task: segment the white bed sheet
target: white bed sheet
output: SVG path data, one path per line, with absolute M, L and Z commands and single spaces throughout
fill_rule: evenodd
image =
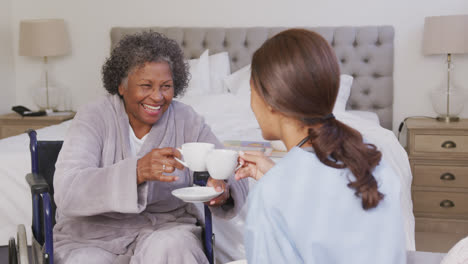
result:
M 30 192 L 24 177 L 30 170 L 29 141 L 27 134 L 21 135 L 0 140 L 0 176 L 1 180 L 0 191 L 0 244 L 5 245 L 9 237 L 15 235 L 17 224 L 21 223 L 28 227 L 31 222 L 31 205 Z M 206 122 L 221 141 L 236 140 L 264 141 L 261 135 L 261 131 L 250 108 L 250 102 L 230 94 L 210 95 L 186 97 L 179 100 L 190 105 L 200 114 L 204 116 Z M 378 118 L 374 113 L 358 111 L 335 113 L 338 119 L 353 127 L 358 128 L 368 140 L 375 143 L 392 164 L 401 177 L 402 185 L 402 203 L 405 226 L 407 233 L 407 246 L 408 250 L 414 250 L 414 220 L 410 193 L 411 173 L 405 150 L 400 145 L 391 131 L 381 128 L 378 124 Z M 246 214 L 245 206 L 238 216 L 230 220 L 221 219 L 214 217 L 214 231 L 216 235 L 216 242 L 215 255 L 220 263 L 245 258 L 243 243 L 243 227 Z M 37 130 L 39 140 L 63 140 L 71 121 L 60 124 Z M 30 236 L 29 228 L 27 228 L 29 240 Z M 252 186 L 256 183 L 251 179 Z

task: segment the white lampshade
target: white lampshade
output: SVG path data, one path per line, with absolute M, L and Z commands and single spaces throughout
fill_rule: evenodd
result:
M 468 53 L 468 15 L 452 15 L 450 16 L 439 16 L 427 17 L 425 18 L 423 42 L 423 51 L 425 55 L 438 54 L 445 54 Z
M 70 52 L 70 43 L 65 24 L 63 19 L 37 19 L 33 20 L 24 20 L 20 22 L 19 49 L 19 55 L 28 56 L 57 56 L 66 54 Z

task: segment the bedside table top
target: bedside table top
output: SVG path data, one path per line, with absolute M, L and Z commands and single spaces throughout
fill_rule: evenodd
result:
M 439 129 L 462 130 L 467 130 L 468 128 L 468 119 L 460 119 L 460 121 L 456 122 L 451 122 L 449 123 L 438 121 L 434 118 L 435 119 L 425 118 L 410 118 L 406 121 L 406 125 L 408 129 Z
M 5 121 L 21 120 L 28 121 L 55 121 L 59 122 L 68 120 L 74 117 L 76 113 L 74 112 L 70 112 L 67 114 L 50 115 L 38 116 L 24 116 L 24 117 L 17 113 L 10 113 L 2 115 L 0 115 L 0 120 Z

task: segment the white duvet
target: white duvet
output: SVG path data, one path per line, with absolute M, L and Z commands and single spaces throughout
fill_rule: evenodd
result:
M 29 150 L 29 140 L 26 134 L 20 135 L 0 140 L 0 245 L 6 245 L 9 237 L 15 236 L 17 224 L 31 225 L 31 202 L 30 191 L 24 177 L 31 170 Z M 242 100 L 231 94 L 195 96 L 182 98 L 180 101 L 190 105 L 200 114 L 205 117 L 206 122 L 221 141 L 234 140 L 264 141 L 261 135 L 261 131 L 250 108 L 248 100 Z M 408 250 L 414 250 L 414 221 L 410 191 L 412 177 L 406 152 L 400 145 L 391 131 L 381 128 L 378 124 L 378 118 L 374 113 L 357 111 L 335 113 L 338 119 L 359 130 L 367 140 L 376 144 L 401 178 L 402 188 L 402 209 L 406 231 Z M 214 218 L 214 231 L 216 235 L 215 255 L 220 263 L 245 258 L 243 243 L 243 226 L 246 212 L 245 208 L 234 219 L 228 220 Z M 37 130 L 39 140 L 63 140 L 71 121 Z M 30 231 L 27 227 L 28 233 L 30 239 Z M 255 184 L 252 180 L 251 184 Z

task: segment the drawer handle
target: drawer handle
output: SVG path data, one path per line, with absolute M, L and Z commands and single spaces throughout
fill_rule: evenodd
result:
M 451 173 L 447 173 L 449 172 L 442 174 L 440 177 L 441 180 L 446 181 L 451 181 L 455 180 L 455 176 Z
M 450 141 L 446 141 L 442 143 L 441 147 L 444 148 L 448 149 L 455 148 L 456 148 L 456 143 L 452 141 L 448 140 Z
M 455 204 L 450 200 L 442 200 L 444 201 L 440 202 L 440 207 L 445 208 L 451 208 L 455 206 Z

